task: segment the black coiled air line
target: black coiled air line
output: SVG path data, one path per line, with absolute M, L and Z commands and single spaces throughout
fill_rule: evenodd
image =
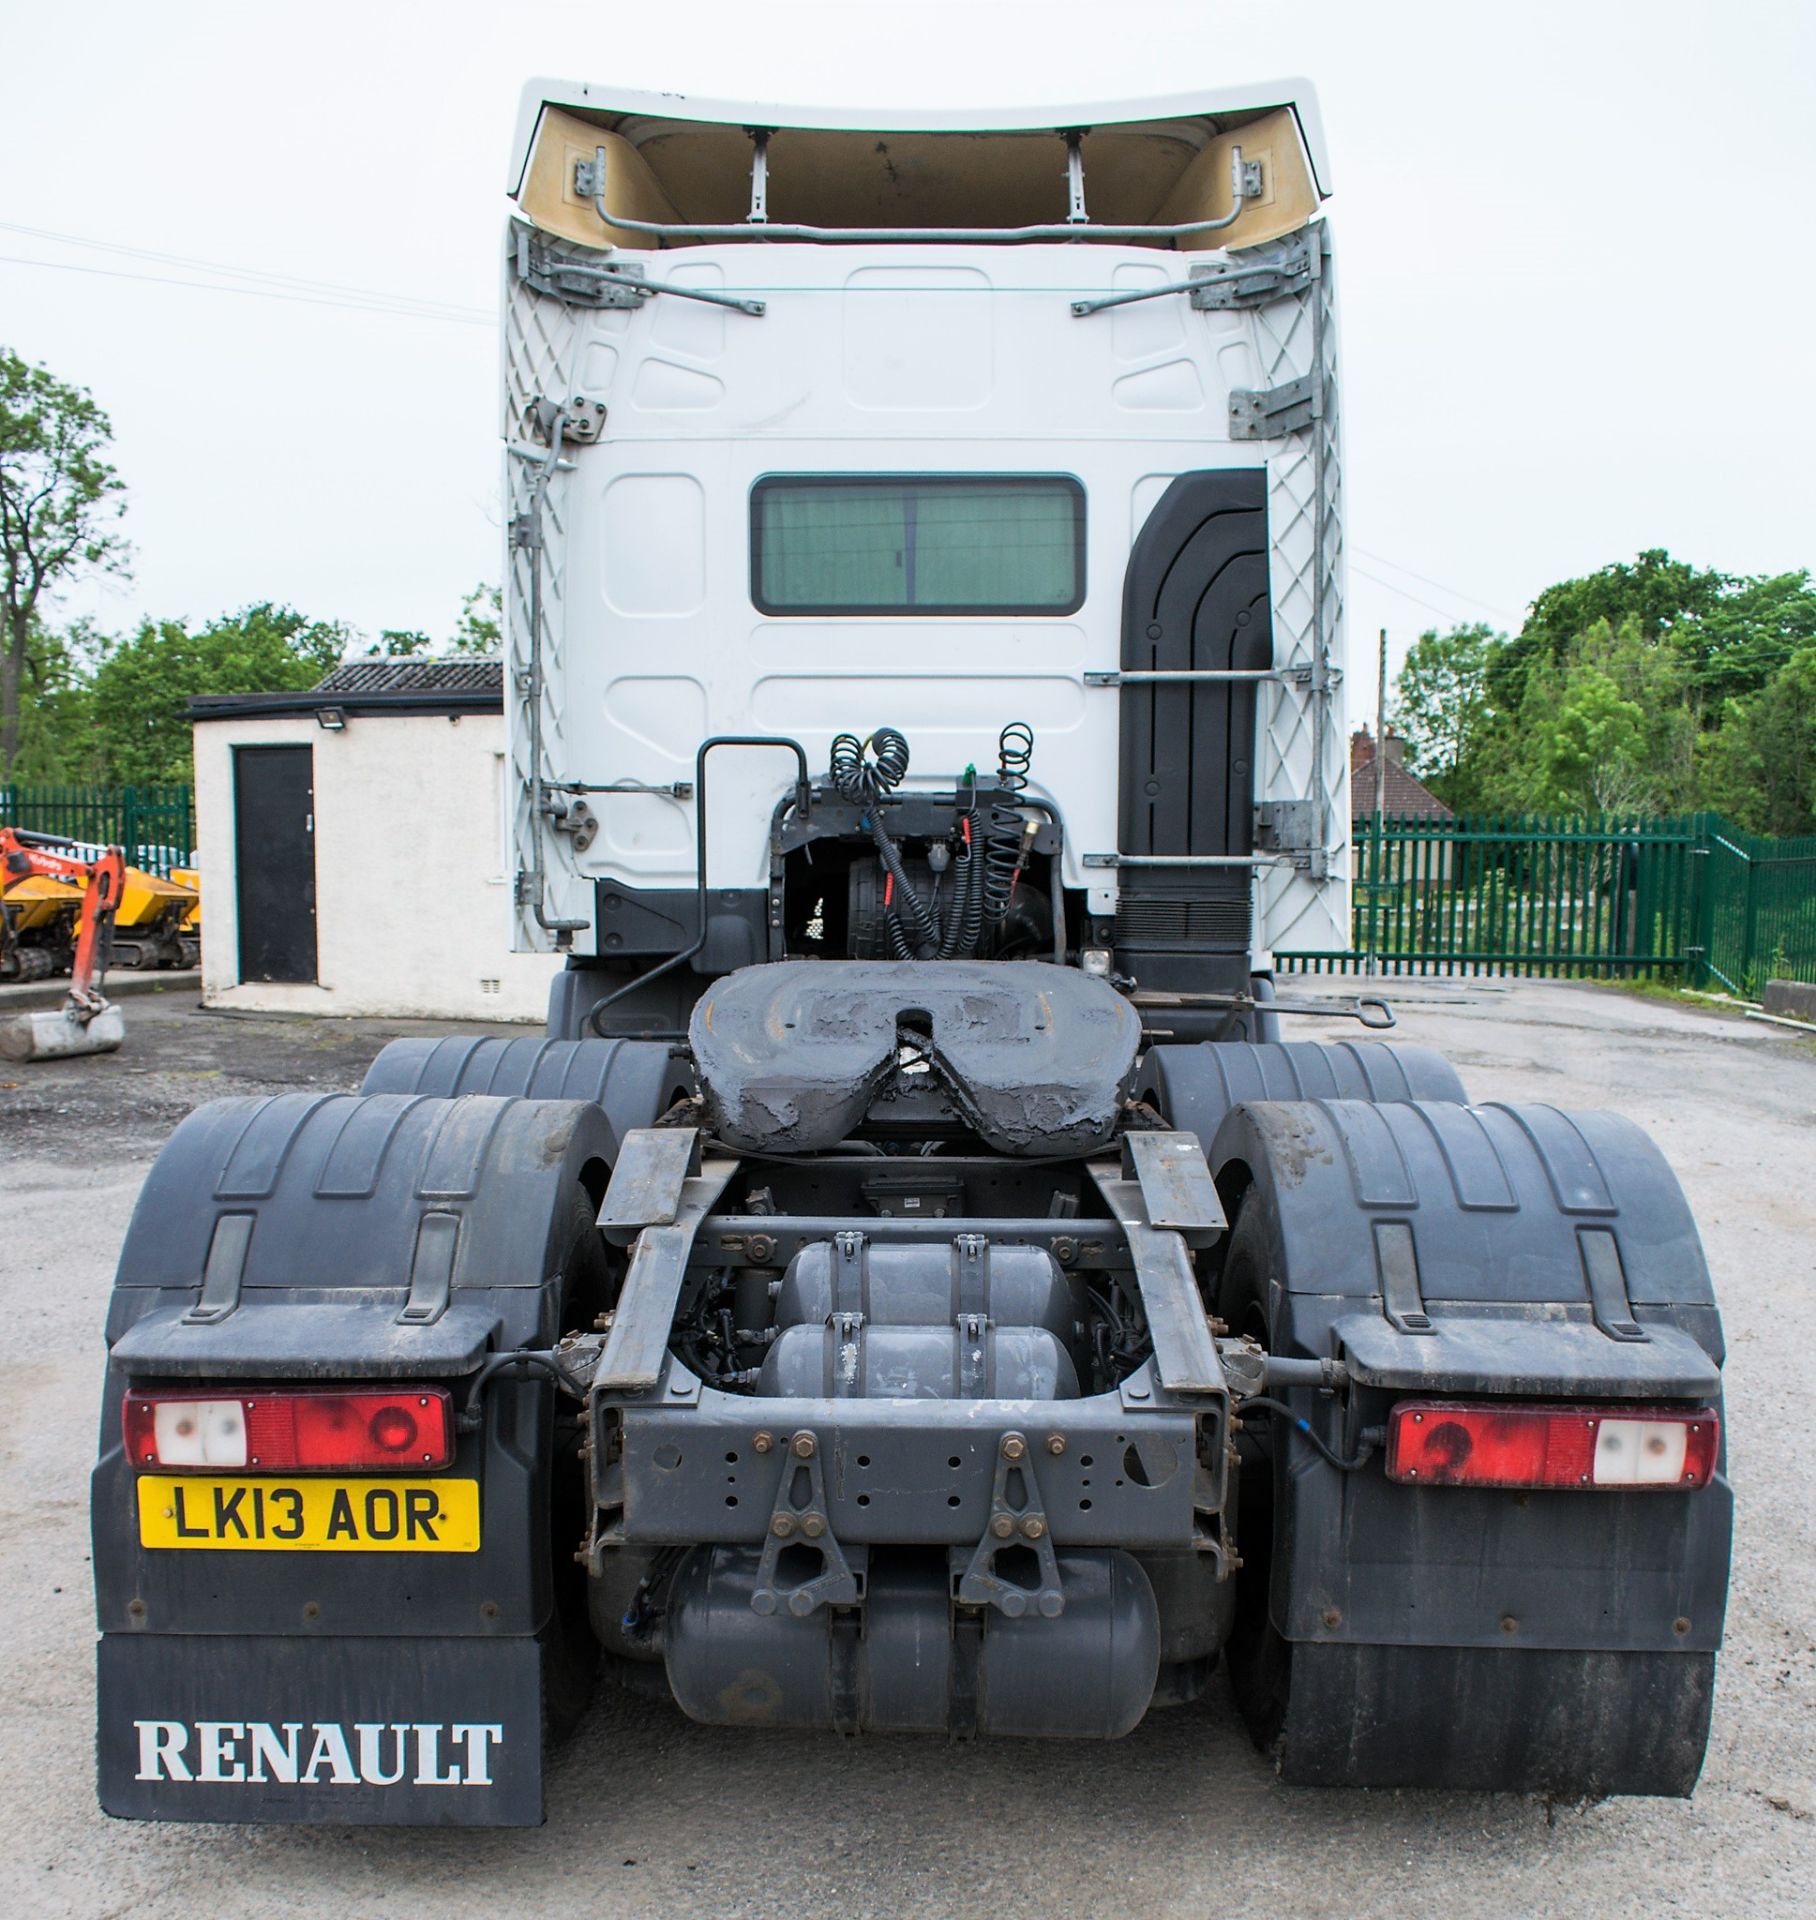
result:
M 992 806 L 986 843 L 983 888 L 984 919 L 993 927 L 1005 919 L 1025 855 L 1026 839 L 1024 816 L 1012 802 L 1026 788 L 1034 741 L 1033 731 L 1026 723 L 1014 722 L 1004 727 L 1000 735 L 997 783 L 1003 794 Z
M 909 769 L 910 755 L 906 739 L 897 729 L 879 727 L 865 742 L 846 732 L 833 738 L 829 764 L 831 783 L 847 801 L 860 806 L 888 879 L 885 929 L 896 959 L 934 958 L 942 941 L 934 915 L 912 885 L 898 851 L 882 823 L 880 800 L 899 785 Z
M 961 817 L 964 858 L 955 875 L 943 911 L 921 899 L 882 820 L 880 800 L 898 787 L 909 769 L 909 746 L 898 729 L 881 727 L 865 740 L 843 732 L 832 741 L 829 762 L 830 783 L 846 800 L 861 807 L 888 880 L 883 920 L 892 953 L 900 960 L 969 958 L 978 952 L 986 927 L 998 927 L 1006 916 L 1025 856 L 1027 838 L 1023 815 L 1012 802 L 1026 787 L 1034 740 L 1031 727 L 1017 721 L 1004 727 L 999 737 L 997 783 L 1003 795 L 991 807 L 987 830 L 975 804 Z

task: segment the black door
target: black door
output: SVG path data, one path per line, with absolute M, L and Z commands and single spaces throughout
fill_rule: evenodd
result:
M 317 974 L 312 746 L 239 747 L 234 753 L 235 812 L 239 980 L 313 982 Z

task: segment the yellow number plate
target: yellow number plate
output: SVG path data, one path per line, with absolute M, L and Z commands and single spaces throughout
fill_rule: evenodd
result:
M 226 1478 L 144 1475 L 138 1481 L 140 1538 L 143 1547 L 253 1550 L 393 1551 L 471 1553 L 480 1547 L 479 1488 L 473 1479 L 281 1478 Z

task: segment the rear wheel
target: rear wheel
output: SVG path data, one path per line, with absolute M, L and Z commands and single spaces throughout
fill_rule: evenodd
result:
M 1251 1419 L 1238 1437 L 1236 1537 L 1243 1564 L 1237 1579 L 1235 1616 L 1226 1655 L 1232 1693 L 1253 1741 L 1265 1751 L 1279 1739 L 1290 1697 L 1292 1647 L 1274 1626 L 1269 1607 L 1279 1466 L 1273 1416 L 1264 1413 Z M 1234 1335 L 1251 1337 L 1270 1350 L 1273 1336 L 1265 1260 L 1265 1230 L 1260 1208 L 1250 1199 L 1241 1206 L 1224 1258 L 1218 1292 L 1218 1312 Z
M 543 1632 L 545 1725 L 552 1740 L 564 1740 L 577 1728 L 590 1703 L 599 1665 L 599 1651 L 589 1622 L 586 1573 L 575 1557 L 586 1530 L 588 1485 L 582 1446 L 585 1431 L 573 1401 L 551 1392 L 549 1544 L 554 1608 Z M 598 1200 L 578 1181 L 568 1195 L 557 1332 L 589 1330 L 611 1303 L 617 1280 L 616 1265 L 595 1224 Z

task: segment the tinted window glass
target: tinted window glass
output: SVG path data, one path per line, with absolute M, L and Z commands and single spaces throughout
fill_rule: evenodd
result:
M 1077 610 L 1084 593 L 1083 489 L 1069 477 L 827 477 L 764 479 L 752 495 L 752 595 L 763 612 L 907 614 L 974 613 L 1059 614 Z

